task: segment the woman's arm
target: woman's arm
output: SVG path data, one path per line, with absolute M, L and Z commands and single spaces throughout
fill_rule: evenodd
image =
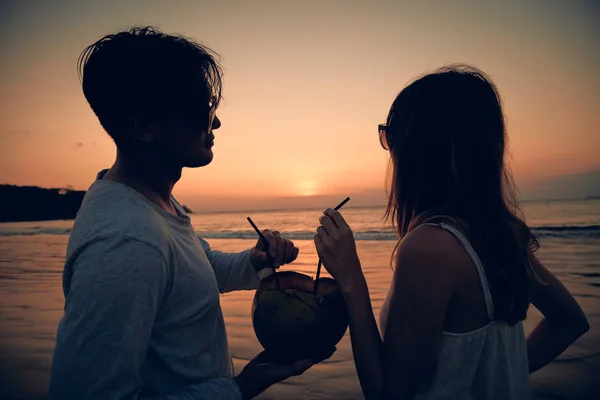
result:
M 536 257 L 532 255 L 532 263 L 534 270 L 543 283 L 533 282 L 532 304 L 543 314 L 544 318 L 531 333 L 527 339 L 527 343 L 530 374 L 536 371 L 553 360 L 578 338 L 584 334 L 589 328 L 588 322 L 581 308 L 569 291 L 564 286 L 551 272 L 546 269 Z
M 363 276 L 363 281 L 357 280 L 356 286 L 347 286 L 342 288 L 349 315 L 349 329 L 355 365 L 363 393 L 367 399 L 376 398 L 381 398 L 384 390 L 384 372 L 383 357 L 384 347 L 375 319 L 366 283 Z
M 437 229 L 425 227 L 414 231 L 403 240 L 399 248 L 386 332 L 382 342 L 374 317 L 365 280 L 360 267 L 352 232 L 340 214 L 328 209 L 320 221 L 324 226 L 318 227 L 315 239 L 317 250 L 326 268 L 339 283 L 346 302 L 350 318 L 350 332 L 356 368 L 365 398 L 376 398 L 411 399 L 418 393 L 436 362 L 446 308 L 452 295 L 453 278 L 454 248 L 448 249 L 447 233 Z M 431 243 L 436 243 L 436 250 L 432 252 Z

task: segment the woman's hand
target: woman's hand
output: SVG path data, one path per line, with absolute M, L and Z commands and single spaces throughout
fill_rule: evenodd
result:
M 357 252 L 352 230 L 339 212 L 328 208 L 319 219 L 320 225 L 314 238 L 317 252 L 327 270 L 338 283 L 342 291 L 346 291 L 358 284 L 364 283 L 364 278 Z

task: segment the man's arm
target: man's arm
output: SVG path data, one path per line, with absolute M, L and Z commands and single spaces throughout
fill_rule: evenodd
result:
M 250 290 L 257 289 L 260 283 L 259 276 L 250 256 L 252 250 L 247 250 L 236 253 L 227 253 L 211 249 L 209 243 L 202 238 L 198 237 L 207 256 L 214 270 L 220 292 L 223 293 L 239 290 Z
M 118 400 L 151 400 L 140 395 L 144 385 L 139 371 L 145 360 L 155 319 L 164 295 L 168 291 L 169 279 L 166 262 L 161 252 L 147 244 L 130 238 L 120 238 L 97 242 L 84 249 L 72 266 L 72 274 L 67 286 L 65 314 L 59 326 L 51 376 L 50 393 L 52 399 L 69 400 L 113 399 Z M 154 398 L 163 400 L 230 399 L 241 399 L 239 389 L 232 378 L 221 378 L 185 387 L 178 392 Z

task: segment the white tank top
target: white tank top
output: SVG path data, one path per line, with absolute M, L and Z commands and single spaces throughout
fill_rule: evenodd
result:
M 444 223 L 439 224 L 428 223 L 420 225 L 436 226 L 446 230 L 455 236 L 468 253 L 477 269 L 490 322 L 486 325 L 473 331 L 462 333 L 444 332 L 435 370 L 415 399 L 496 399 L 500 400 L 529 399 L 531 390 L 529 376 L 526 341 L 522 321 L 511 327 L 504 321 L 494 320 L 494 309 L 491 295 L 482 264 L 468 240 L 455 228 Z M 390 290 L 380 312 L 380 324 L 381 332 L 385 332 L 392 288 Z

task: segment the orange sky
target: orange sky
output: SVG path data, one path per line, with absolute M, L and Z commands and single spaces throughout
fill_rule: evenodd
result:
M 405 5 L 398 1 L 357 2 L 353 1 L 254 2 L 202 1 L 2 2 L 0 9 L 0 183 L 57 187 L 69 184 L 86 190 L 98 170 L 109 167 L 114 159 L 114 146 L 85 101 L 77 78 L 76 62 L 80 51 L 103 35 L 135 24 L 151 24 L 170 33 L 181 33 L 201 41 L 223 55 L 225 100 L 218 114 L 224 125 L 216 133 L 214 162 L 205 168 L 186 170 L 174 193 L 191 204 L 200 197 L 211 208 L 229 198 L 232 204 L 252 198 L 321 195 L 342 196 L 358 192 L 383 193 L 386 157 L 377 140 L 376 125 L 384 120 L 393 98 L 410 79 L 446 63 L 467 62 L 489 72 L 503 95 L 516 177 L 521 186 L 545 178 L 600 168 L 599 67 L 599 9 L 590 2 L 527 2 L 527 6 L 512 2 L 481 5 L 477 2 L 435 2 L 439 5 Z

